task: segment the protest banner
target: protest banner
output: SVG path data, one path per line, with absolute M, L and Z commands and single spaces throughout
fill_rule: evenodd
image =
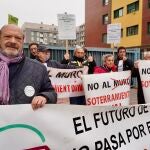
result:
M 65 105 L 47 105 L 43 108 L 33 112 L 31 105 L 8 105 L 6 106 L 0 106 L 0 111 L 1 115 L 0 122 L 0 149 L 5 150 L 21 150 L 25 149 L 27 150 L 32 149 L 41 150 L 107 150 L 139 150 L 150 149 L 149 139 L 150 139 L 150 105 L 141 105 L 121 107 L 111 107 L 107 106 L 103 107 L 99 106 L 95 107 L 89 106 Z
M 130 93 L 130 80 L 131 72 L 129 71 L 123 71 L 121 72 L 115 72 L 99 74 L 87 75 L 83 75 L 83 82 L 86 100 L 87 105 L 94 105 L 92 106 L 102 105 L 123 106 L 129 105 Z
M 58 21 L 58 38 L 61 40 L 67 40 L 76 39 L 76 28 L 75 19 L 75 15 L 71 14 L 64 13 L 66 14 L 59 14 L 57 15 Z
M 73 69 L 61 69 L 48 67 L 47 69 L 53 86 L 57 94 L 58 99 L 58 103 L 69 103 L 69 97 L 75 97 L 82 96 L 84 95 L 83 84 L 81 78 L 81 77 L 83 74 L 87 74 L 87 68 Z
M 141 81 L 142 85 L 141 83 L 142 86 L 145 100 L 146 103 L 150 103 L 150 98 L 149 100 L 150 96 L 150 61 L 148 60 L 141 60 L 140 59 L 139 63 L 138 67 L 139 65 L 139 70 Z

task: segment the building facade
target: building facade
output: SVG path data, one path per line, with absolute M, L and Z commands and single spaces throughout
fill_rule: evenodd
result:
M 76 45 L 79 45 L 83 47 L 85 46 L 85 24 L 81 24 L 83 25 L 78 26 L 76 30 Z
M 142 7 L 143 11 L 142 26 L 142 50 L 150 50 L 150 0 L 143 0 L 143 5 Z
M 107 24 L 110 24 L 111 20 L 111 1 L 109 0 L 85 0 L 85 46 L 88 47 L 109 47 L 111 46 L 106 43 L 107 35 Z
M 22 27 L 23 31 L 25 35 L 25 43 L 29 43 L 33 42 L 46 44 L 54 46 L 65 46 L 66 42 L 66 41 L 58 39 L 58 26 L 54 25 L 55 24 L 49 25 L 45 24 L 41 23 L 42 24 L 34 23 L 25 22 Z M 68 40 L 69 47 L 75 47 L 77 45 L 84 46 L 84 24 L 82 25 L 77 27 L 76 30 L 76 40 Z
M 111 17 L 107 19 L 109 24 L 110 23 L 121 23 L 121 39 L 120 44 L 116 45 L 119 46 L 124 46 L 130 48 L 136 48 L 138 47 L 142 49 L 140 50 L 148 50 L 150 47 L 150 0 L 127 0 L 123 1 L 117 0 L 102 0 L 100 1 L 96 0 L 94 1 L 86 0 L 85 5 L 86 3 L 85 11 L 86 15 L 85 20 L 85 46 L 104 47 L 110 47 L 110 45 L 101 43 L 101 41 L 97 40 L 99 37 L 103 37 L 103 36 L 107 37 L 107 33 L 103 33 L 107 30 L 101 30 L 105 28 L 104 27 L 104 23 L 106 20 L 105 14 L 108 14 L 108 18 L 110 15 Z M 103 5 L 107 3 L 107 6 Z M 101 13 L 100 15 L 100 10 L 98 9 L 101 9 Z M 108 27 L 106 26 L 105 26 L 106 29 Z M 92 35 L 91 37 L 89 36 Z M 104 39 L 103 42 L 105 41 Z
M 46 44 L 55 45 L 61 45 L 60 41 L 58 41 L 58 27 L 53 24 L 52 25 L 42 24 L 44 23 L 39 24 L 37 23 L 33 23 L 25 22 L 22 27 L 23 31 L 25 35 L 25 43 L 29 43 L 34 42 Z

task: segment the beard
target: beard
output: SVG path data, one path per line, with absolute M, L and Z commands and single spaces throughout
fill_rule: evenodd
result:
M 5 56 L 12 58 L 19 56 L 20 50 L 19 49 L 15 49 L 7 48 L 1 51 Z

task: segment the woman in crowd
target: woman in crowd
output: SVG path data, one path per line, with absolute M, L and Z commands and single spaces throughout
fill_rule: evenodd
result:
M 94 69 L 94 74 L 102 73 L 113 72 L 117 71 L 117 68 L 114 63 L 114 56 L 111 54 L 105 54 L 107 55 L 103 55 L 103 65 L 101 66 L 96 66 Z

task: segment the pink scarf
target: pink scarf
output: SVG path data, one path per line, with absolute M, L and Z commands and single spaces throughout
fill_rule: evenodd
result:
M 22 55 L 14 58 L 9 58 L 0 53 L 0 105 L 4 105 L 8 104 L 10 95 L 9 88 L 9 70 L 8 66 L 10 63 L 14 63 L 18 62 L 22 59 Z

